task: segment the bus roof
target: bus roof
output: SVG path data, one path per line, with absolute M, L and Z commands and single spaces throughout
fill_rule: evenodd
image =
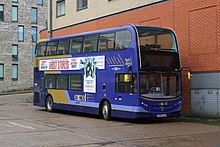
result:
M 54 41 L 62 39 L 66 39 L 76 37 L 85 36 L 94 34 L 98 34 L 102 33 L 109 32 L 117 31 L 127 29 L 133 29 L 137 27 L 145 27 L 155 29 L 167 29 L 169 28 L 164 28 L 152 26 L 148 26 L 140 25 L 135 26 L 131 24 L 130 25 L 120 26 L 121 27 L 110 28 L 99 30 L 92 31 L 79 33 L 80 34 L 73 34 L 64 36 L 60 36 L 52 38 L 43 39 L 39 40 L 38 41 L 37 43 L 52 41 Z

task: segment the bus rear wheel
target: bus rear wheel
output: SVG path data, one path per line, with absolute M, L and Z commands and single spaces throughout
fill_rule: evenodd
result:
M 102 106 L 102 111 L 101 109 L 102 115 L 104 120 L 109 120 L 111 116 L 111 111 L 110 104 L 106 101 L 105 100 Z
M 48 96 L 46 100 L 46 109 L 49 113 L 50 112 L 54 111 L 53 103 L 53 99 L 52 96 Z

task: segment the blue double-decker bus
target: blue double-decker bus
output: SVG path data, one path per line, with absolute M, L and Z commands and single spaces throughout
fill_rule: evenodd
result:
M 94 114 L 100 115 L 107 120 L 112 117 L 128 118 L 165 117 L 180 116 L 182 104 L 181 79 L 181 70 L 179 54 L 175 33 L 170 29 L 156 27 L 127 25 L 119 27 L 58 37 L 39 41 L 36 48 L 34 64 L 34 105 L 44 107 L 50 112 L 57 109 Z

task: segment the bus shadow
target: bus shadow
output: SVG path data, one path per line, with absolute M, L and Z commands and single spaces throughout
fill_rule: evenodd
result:
M 171 118 L 158 118 L 160 119 L 156 118 L 149 118 L 133 119 L 128 119 L 116 118 L 111 119 L 114 121 L 125 122 L 135 124 L 155 124 L 168 123 L 172 123 L 177 122 L 177 119 Z
M 171 123 L 180 122 L 180 120 L 178 120 L 178 117 L 173 117 L 171 118 L 145 118 L 135 119 L 119 118 L 112 118 L 109 120 L 107 121 L 116 122 L 123 122 L 133 124 L 156 124 L 160 123 L 158 124 L 165 123 Z M 99 119 L 105 121 L 101 116 L 97 115 L 89 114 L 80 112 L 76 112 L 63 110 L 54 110 L 52 113 L 59 113 L 60 114 L 73 116 L 89 118 L 94 119 Z M 47 111 L 45 109 L 41 109 L 38 111 L 42 111 L 47 112 Z M 50 113 L 52 112 L 48 112 L 49 113 Z

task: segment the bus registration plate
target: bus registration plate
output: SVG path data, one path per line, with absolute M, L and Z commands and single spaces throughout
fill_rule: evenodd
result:
M 167 117 L 167 114 L 157 114 L 157 117 L 160 118 Z

